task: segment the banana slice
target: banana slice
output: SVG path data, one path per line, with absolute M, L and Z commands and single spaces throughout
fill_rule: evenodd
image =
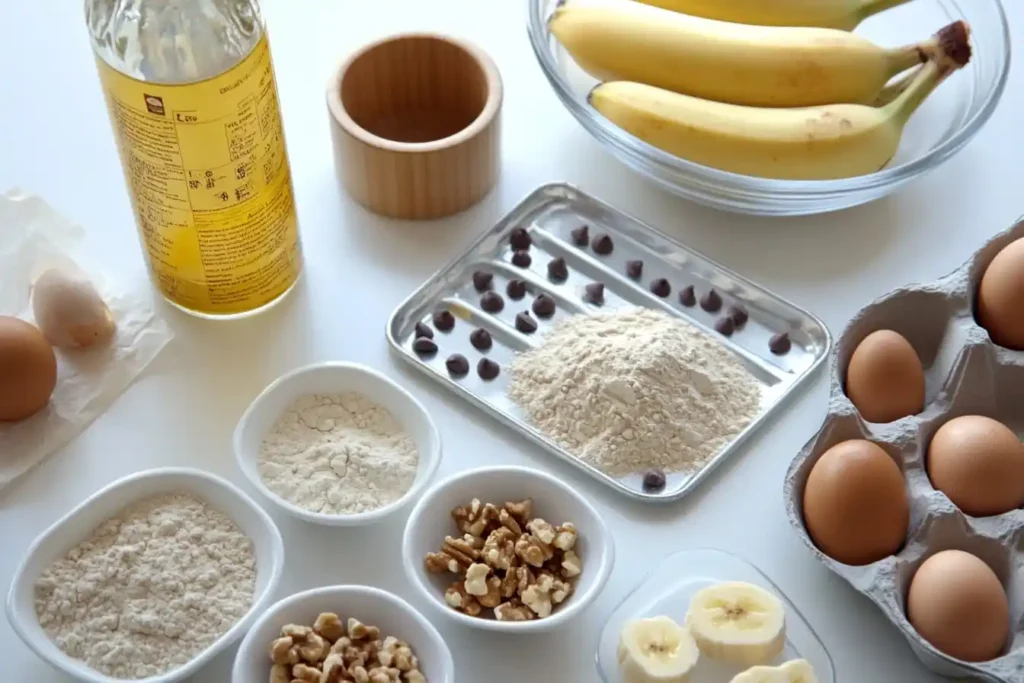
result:
M 624 683 L 686 683 L 697 662 L 700 652 L 690 632 L 667 616 L 658 616 L 650 618 L 638 619 L 627 622 L 621 631 L 618 649 L 618 659 Z
M 770 666 L 755 666 L 735 676 L 730 683 L 817 683 L 818 679 L 811 665 L 805 660 L 800 659 L 790 661 L 776 667 Z
M 755 585 L 742 582 L 724 582 L 707 587 L 697 592 L 691 600 L 685 620 L 701 652 L 707 656 L 749 666 L 768 663 L 780 654 L 785 644 L 785 609 L 780 600 L 769 592 Z

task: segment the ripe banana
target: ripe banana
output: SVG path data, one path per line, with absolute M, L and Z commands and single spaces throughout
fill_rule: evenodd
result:
M 755 666 L 737 675 L 729 683 L 819 683 L 816 675 L 810 664 L 805 660 L 800 660 L 792 660 L 779 666 L 765 666 L 761 665 Z
M 936 38 L 896 49 L 884 49 L 859 36 L 832 29 L 749 26 L 688 16 L 636 3 L 616 5 L 569 0 L 554 11 L 548 27 L 581 68 L 600 81 L 628 80 L 710 100 L 750 106 L 791 107 L 838 103 L 867 103 L 873 100 L 892 77 L 924 61 Z
M 970 60 L 967 25 L 959 22 L 946 29 L 943 52 L 922 66 L 906 89 L 887 105 L 878 108 L 861 105 L 835 105 L 789 109 L 752 108 L 713 102 L 630 82 L 611 82 L 596 87 L 589 95 L 590 104 L 608 119 L 631 134 L 671 154 L 707 166 L 739 174 L 779 179 L 818 180 L 852 177 L 876 172 L 885 166 L 896 153 L 905 124 L 931 92 L 951 73 Z
M 693 637 L 685 628 L 666 616 L 651 617 L 628 621 L 622 630 L 618 647 L 618 660 L 624 683 L 686 683 L 699 658 L 699 651 Z
M 640 0 L 640 2 L 669 10 L 706 18 L 737 23 L 767 26 L 804 26 L 852 30 L 865 19 L 889 8 L 905 3 L 909 0 Z
M 686 617 L 686 624 L 694 638 L 701 653 L 710 657 L 750 666 L 769 662 L 782 652 L 785 644 L 785 609 L 778 597 L 756 585 L 742 582 L 724 582 L 701 589 L 692 597 Z

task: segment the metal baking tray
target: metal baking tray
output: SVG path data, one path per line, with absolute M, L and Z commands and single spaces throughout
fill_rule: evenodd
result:
M 396 309 L 388 321 L 386 335 L 393 351 L 406 362 L 557 457 L 621 493 L 645 502 L 671 502 L 681 499 L 740 446 L 827 357 L 832 345 L 831 335 L 819 318 L 568 184 L 550 184 L 536 190 L 470 246 L 468 250 L 439 271 Z M 578 459 L 531 426 L 522 410 L 507 396 L 508 369 L 515 354 L 541 344 L 547 330 L 565 316 L 632 306 L 657 308 L 688 321 L 718 339 L 739 358 L 763 388 L 762 412 L 747 428 L 697 471 L 668 473 L 665 487 L 657 492 L 644 492 L 641 473 L 614 478 Z M 447 333 L 434 330 L 438 353 L 423 359 L 412 350 L 417 322 L 432 326 L 434 312 L 449 310 L 455 318 L 455 328 Z M 557 313 L 547 320 L 534 316 L 540 328 L 528 336 L 515 330 L 515 314 L 529 309 L 534 296 L 545 292 L 557 302 Z M 505 301 L 504 309 L 496 313 L 485 312 L 471 278 L 476 270 L 493 273 L 493 288 Z M 724 301 L 720 313 L 708 313 L 700 305 L 685 307 L 679 302 L 678 290 L 692 284 L 698 298 L 714 287 Z M 524 268 L 511 264 L 510 233 L 517 227 L 527 228 L 532 239 L 530 267 Z M 607 234 L 614 242 L 613 252 L 604 256 L 574 244 L 571 232 L 585 223 L 589 228 L 591 246 L 598 235 Z M 715 322 L 733 305 L 740 305 L 750 316 L 745 325 L 729 338 L 715 331 Z M 458 379 L 450 377 L 444 361 L 456 352 L 470 360 L 470 374 Z M 584 286 L 597 280 L 605 284 L 605 303 L 599 310 L 583 299 Z M 484 355 L 501 365 L 501 374 L 492 381 L 483 381 L 476 372 L 476 364 Z M 490 331 L 494 346 L 483 354 L 469 342 L 469 333 L 479 326 Z M 546 271 L 549 260 L 560 256 L 568 265 L 568 278 L 562 283 L 551 282 Z M 787 333 L 793 345 L 788 353 L 779 356 L 769 351 L 769 340 L 778 333 Z M 526 281 L 528 294 L 518 302 L 506 296 L 506 284 L 514 277 Z M 647 286 L 655 278 L 667 278 L 674 290 L 667 299 L 654 295 Z M 643 281 L 635 282 L 625 274 L 627 261 L 643 260 Z

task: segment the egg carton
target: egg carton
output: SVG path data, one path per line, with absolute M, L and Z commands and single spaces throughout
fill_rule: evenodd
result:
M 1005 246 L 1024 235 L 1024 216 L 1013 227 L 993 239 L 962 266 L 937 282 L 903 287 L 871 303 L 854 317 L 839 340 L 831 362 L 831 389 L 828 414 L 821 428 L 800 451 L 787 472 L 784 493 L 789 521 L 820 561 L 875 603 L 900 630 L 921 662 L 937 674 L 959 678 L 969 677 L 997 683 L 1021 683 L 1024 679 L 1024 509 L 986 518 L 973 518 L 960 511 L 945 495 L 932 487 L 925 468 L 925 449 L 940 426 L 959 415 L 981 414 L 1000 420 L 1020 436 L 1024 433 L 1024 353 L 996 346 L 974 319 L 973 305 L 978 284 L 989 263 Z M 816 548 L 803 523 L 802 496 L 810 470 L 820 456 L 832 446 L 849 439 L 867 439 L 885 448 L 900 464 L 907 482 L 911 514 L 906 545 L 895 555 L 866 566 L 851 566 L 835 561 Z M 915 571 L 931 555 L 951 548 L 973 553 L 992 568 L 1008 593 L 1011 616 L 1011 639 L 1000 658 L 982 663 L 963 662 L 943 654 L 919 636 L 906 617 L 906 594 Z M 923 413 L 886 424 L 866 423 L 843 390 L 843 375 L 853 351 L 870 332 L 888 328 L 902 334 L 915 348 L 925 369 L 926 405 Z

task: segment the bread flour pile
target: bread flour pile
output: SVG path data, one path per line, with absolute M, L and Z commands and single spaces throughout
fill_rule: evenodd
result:
M 656 467 L 669 472 L 698 469 L 748 426 L 761 410 L 760 386 L 732 352 L 693 325 L 662 312 L 649 309 L 628 309 L 620 311 L 570 317 L 557 326 L 538 348 L 519 355 L 512 364 L 509 394 L 539 430 L 571 453 L 608 474 L 620 476 Z
M 156 676 L 182 666 L 214 642 L 244 616 L 254 600 L 256 563 L 251 540 L 227 517 L 188 495 L 161 495 L 134 503 L 101 525 L 91 537 L 41 573 L 35 584 L 35 609 L 41 626 L 61 650 L 105 675 L 120 679 L 138 679 Z
M 294 402 L 277 421 L 261 445 L 259 469 L 262 480 L 274 492 L 298 507 L 317 513 L 338 515 L 365 512 L 383 507 L 399 499 L 413 484 L 418 469 L 419 453 L 414 442 L 388 410 L 356 392 L 334 395 L 307 395 Z

